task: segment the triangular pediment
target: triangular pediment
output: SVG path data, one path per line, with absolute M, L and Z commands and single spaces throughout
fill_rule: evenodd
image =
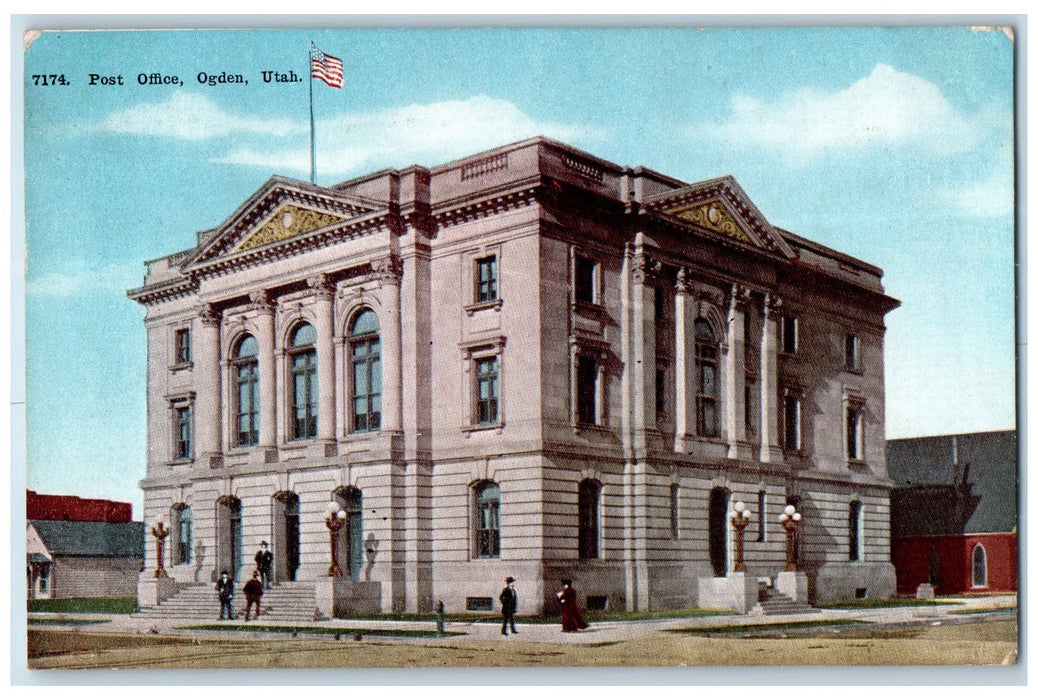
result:
M 795 253 L 747 196 L 733 177 L 727 176 L 717 179 L 694 184 L 659 194 L 644 203 L 645 210 L 669 221 L 691 224 L 750 246 L 764 249 L 788 257 L 794 257 Z
M 270 180 L 239 207 L 224 223 L 208 234 L 191 255 L 180 263 L 183 268 L 200 266 L 215 260 L 226 258 L 271 245 L 348 225 L 360 219 L 387 211 L 386 205 L 298 181 L 275 177 Z

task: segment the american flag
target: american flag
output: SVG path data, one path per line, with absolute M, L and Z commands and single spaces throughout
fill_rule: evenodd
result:
M 339 58 L 323 52 L 314 45 L 311 46 L 311 77 L 319 79 L 331 87 L 339 89 L 343 87 L 344 82 L 343 73 L 343 63 Z

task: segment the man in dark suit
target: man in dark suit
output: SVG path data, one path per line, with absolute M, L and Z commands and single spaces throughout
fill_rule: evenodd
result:
M 506 586 L 502 591 L 499 598 L 502 608 L 503 621 L 502 626 L 502 634 L 507 637 L 509 626 L 513 634 L 518 634 L 515 625 L 514 616 L 517 611 L 518 603 L 518 598 L 514 583 L 515 579 L 510 576 L 505 579 Z
M 234 593 L 233 586 L 233 580 L 229 578 L 228 572 L 224 570 L 221 575 L 216 584 L 216 590 L 218 594 L 221 606 L 220 619 L 223 620 L 226 612 L 227 619 L 233 620 L 233 597 Z
M 273 557 L 273 553 L 267 548 L 268 544 L 265 540 L 260 543 L 260 549 L 256 552 L 255 557 L 256 569 L 260 572 L 263 588 L 269 591 L 271 584 L 271 580 Z

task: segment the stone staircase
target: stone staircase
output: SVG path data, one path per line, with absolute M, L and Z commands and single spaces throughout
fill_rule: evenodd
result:
M 135 617 L 141 619 L 151 619 L 195 621 L 214 621 L 220 618 L 220 604 L 214 584 L 189 584 L 179 590 L 177 594 L 157 606 L 142 607 Z M 311 622 L 323 618 L 317 609 L 313 582 L 282 582 L 264 593 L 261 603 L 262 609 L 261 620 L 265 622 Z M 245 595 L 236 587 L 234 610 L 236 619 L 244 621 Z
M 820 611 L 812 607 L 804 601 L 797 601 L 771 588 L 763 588 L 758 603 L 751 609 L 750 613 L 768 616 L 773 615 L 786 615 L 818 613 Z

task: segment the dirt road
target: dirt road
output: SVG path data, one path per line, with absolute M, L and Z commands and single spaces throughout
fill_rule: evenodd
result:
M 808 632 L 787 639 L 707 636 L 684 633 L 657 632 L 633 639 L 597 644 L 562 644 L 523 642 L 515 638 L 488 641 L 460 638 L 419 641 L 370 638 L 334 640 L 323 638 L 274 639 L 226 639 L 108 634 L 33 629 L 28 632 L 29 667 L 39 669 L 351 668 L 528 667 L 700 666 L 849 665 L 963 665 L 1016 663 L 1017 625 L 1014 619 L 889 630 L 856 630 L 836 633 Z

